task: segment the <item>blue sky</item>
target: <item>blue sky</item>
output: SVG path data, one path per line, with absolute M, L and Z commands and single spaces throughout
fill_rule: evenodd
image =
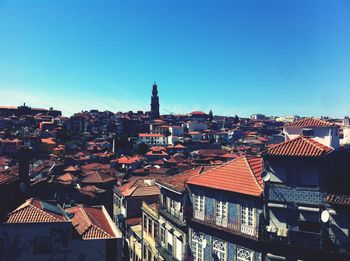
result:
M 116 111 L 139 110 L 149 111 L 150 95 L 153 81 L 157 81 L 160 95 L 161 113 L 173 112 L 184 113 L 194 110 L 213 110 L 214 114 L 248 116 L 253 113 L 264 113 L 268 115 L 327 115 L 341 117 L 350 113 L 350 76 L 350 1 L 346 0 L 290 0 L 170 1 L 112 1 L 36 0 L 30 1 L 0 0 L 0 105 L 18 105 L 25 102 L 34 107 L 54 107 L 69 115 L 77 111 L 95 109 Z

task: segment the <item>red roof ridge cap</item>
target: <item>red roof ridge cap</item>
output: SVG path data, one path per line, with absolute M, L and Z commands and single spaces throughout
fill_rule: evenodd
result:
M 14 210 L 13 211 L 9 213 L 9 215 L 13 214 L 21 210 L 30 206 L 31 206 L 35 207 L 32 204 L 32 203 L 34 200 L 35 199 L 31 198 L 27 200 L 22 204 Z
M 257 180 L 255 173 L 254 173 L 248 160 L 247 156 L 241 156 L 244 157 L 245 160 L 248 166 L 250 172 L 253 177 L 254 180 L 257 185 L 263 190 L 263 186 L 261 186 Z M 258 158 L 260 157 L 255 157 Z

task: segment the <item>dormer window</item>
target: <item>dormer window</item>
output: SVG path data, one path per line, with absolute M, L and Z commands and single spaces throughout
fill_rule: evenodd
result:
M 314 137 L 314 130 L 310 128 L 303 128 L 302 131 L 302 135 L 305 137 Z

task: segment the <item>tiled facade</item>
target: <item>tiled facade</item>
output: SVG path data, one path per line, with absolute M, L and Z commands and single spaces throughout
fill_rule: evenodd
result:
M 191 252 L 194 259 L 203 260 L 261 260 L 261 251 L 254 242 L 258 240 L 259 234 L 259 222 L 262 211 L 262 203 L 261 198 L 251 197 L 234 193 L 191 186 L 191 198 L 193 209 L 193 215 L 189 235 Z M 204 245 L 204 252 L 198 255 L 198 244 L 200 244 Z M 204 209 L 198 206 L 198 196 L 204 203 Z M 198 243 L 198 234 L 203 236 L 203 243 Z M 237 259 L 239 255 L 246 256 L 246 259 Z M 221 251 L 218 255 L 219 247 Z

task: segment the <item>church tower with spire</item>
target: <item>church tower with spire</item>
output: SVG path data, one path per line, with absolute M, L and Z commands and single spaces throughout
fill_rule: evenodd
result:
M 159 113 L 159 102 L 158 91 L 156 82 L 154 82 L 152 90 L 151 105 L 150 117 L 153 119 L 155 119 L 159 118 L 160 114 Z

